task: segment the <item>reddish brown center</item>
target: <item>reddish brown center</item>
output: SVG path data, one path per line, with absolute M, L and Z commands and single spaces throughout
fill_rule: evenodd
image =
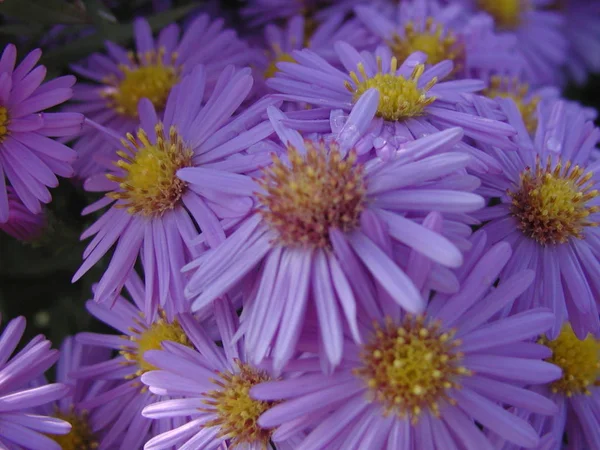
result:
M 259 182 L 265 192 L 258 195 L 259 200 L 263 207 L 260 211 L 268 225 L 278 232 L 280 242 L 286 246 L 307 246 L 319 248 L 326 248 L 330 246 L 329 233 L 331 229 L 337 229 L 347 232 L 355 228 L 358 224 L 361 213 L 364 209 L 366 189 L 362 165 L 356 163 L 356 155 L 353 151 L 344 159 L 336 144 L 329 145 L 322 141 L 316 142 L 306 141 L 307 152 L 303 156 L 294 148 L 290 147 L 287 154 L 290 164 L 285 163 L 276 155 L 273 165 L 265 171 Z

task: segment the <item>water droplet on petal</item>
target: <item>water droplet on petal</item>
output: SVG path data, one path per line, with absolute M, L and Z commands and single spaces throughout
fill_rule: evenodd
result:
M 562 149 L 562 144 L 560 140 L 553 136 L 550 136 L 546 141 L 546 148 L 550 151 L 554 153 L 559 153 Z
M 344 114 L 342 110 L 335 110 L 331 112 L 330 119 L 330 125 L 333 133 L 338 133 L 347 121 L 348 116 Z

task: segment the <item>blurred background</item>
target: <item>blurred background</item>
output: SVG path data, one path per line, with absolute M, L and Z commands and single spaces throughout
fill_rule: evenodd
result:
M 64 337 L 82 330 L 101 331 L 102 326 L 91 318 L 85 310 L 85 301 L 90 297 L 91 287 L 104 271 L 107 261 L 100 262 L 79 282 L 71 285 L 71 277 L 80 265 L 85 243 L 79 240 L 80 233 L 96 219 L 94 215 L 83 218 L 80 213 L 83 208 L 97 198 L 83 190 L 72 181 L 61 179 L 61 185 L 52 192 L 53 200 L 47 207 L 47 224 L 43 235 L 33 242 L 23 243 L 0 232 L 0 311 L 4 323 L 10 318 L 24 314 L 28 321 L 27 333 L 30 337 L 42 332 L 58 346 Z M 104 41 L 111 40 L 126 45 L 132 38 L 131 20 L 137 15 L 145 15 L 154 29 L 158 30 L 174 21 L 181 21 L 198 7 L 214 15 L 222 15 L 239 31 L 244 25 L 236 13 L 244 2 L 232 0 L 202 2 L 197 0 L 112 0 L 0 0 L 0 50 L 8 43 L 17 44 L 19 60 L 29 51 L 40 46 L 44 51 L 42 62 L 48 69 L 48 79 L 70 72 L 68 66 L 94 51 L 102 51 Z M 598 109 L 600 105 L 600 77 L 595 76 L 584 86 L 567 86 L 565 96 Z

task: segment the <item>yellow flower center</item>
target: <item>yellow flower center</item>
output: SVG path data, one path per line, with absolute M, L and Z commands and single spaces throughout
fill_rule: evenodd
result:
M 108 179 L 119 183 L 121 190 L 107 193 L 110 198 L 123 201 L 117 207 L 126 207 L 131 214 L 139 213 L 148 216 L 159 216 L 176 206 L 184 192 L 187 184 L 178 178 L 176 174 L 179 169 L 192 166 L 193 153 L 186 145 L 176 131 L 175 127 L 171 127 L 168 138 L 164 134 L 163 125 L 160 123 L 154 128 L 157 136 L 156 143 L 151 143 L 145 131 L 141 129 L 137 132 L 137 139 L 131 134 L 127 134 L 127 140 L 122 141 L 125 151 L 116 152 L 122 158 L 115 163 L 124 171 L 124 175 L 107 174 Z
M 356 227 L 364 207 L 366 189 L 362 165 L 356 164 L 356 155 L 353 151 L 344 160 L 336 144 L 327 145 L 322 141 L 317 142 L 305 141 L 307 151 L 306 155 L 302 155 L 294 148 L 290 147 L 288 151 L 289 165 L 285 164 L 275 155 L 273 167 L 265 169 L 259 183 L 266 193 L 258 194 L 259 201 L 264 207 L 260 212 L 268 224 L 278 232 L 280 242 L 287 246 L 309 246 L 319 248 L 330 247 L 329 230 L 334 228 L 347 232 Z
M 551 341 L 544 337 L 540 339 L 540 343 L 544 344 L 552 350 L 553 354 L 547 361 L 560 367 L 563 372 L 563 376 L 552 384 L 551 388 L 554 393 L 560 393 L 569 397 L 580 394 L 590 395 L 589 387 L 600 385 L 600 341 L 590 334 L 583 340 L 579 340 L 569 324 L 565 324 L 557 338 Z
M 260 416 L 275 404 L 274 402 L 259 401 L 251 398 L 249 392 L 254 385 L 272 380 L 267 374 L 252 368 L 248 365 L 237 361 L 238 371 L 234 373 L 227 371 L 219 373 L 219 379 L 210 380 L 218 386 L 218 388 L 205 394 L 210 400 L 205 401 L 207 407 L 201 411 L 216 414 L 216 418 L 206 423 L 205 427 L 220 427 L 219 435 L 228 437 L 232 449 L 260 444 L 266 449 L 271 438 L 272 430 L 262 429 L 257 422 Z
M 132 347 L 125 347 L 120 353 L 128 360 L 137 363 L 139 369 L 135 376 L 140 376 L 147 371 L 156 370 L 156 367 L 149 363 L 144 358 L 144 354 L 150 350 L 162 350 L 162 343 L 165 341 L 171 341 L 191 347 L 192 346 L 180 324 L 176 320 L 169 322 L 166 317 L 165 313 L 161 310 L 160 318 L 148 326 L 138 321 L 138 326 L 142 330 L 135 330 L 135 335 L 127 338 L 134 344 Z
M 112 86 L 104 90 L 102 95 L 108 100 L 108 105 L 120 114 L 135 118 L 138 116 L 138 103 L 143 98 L 149 99 L 158 111 L 165 107 L 171 88 L 180 80 L 180 67 L 175 65 L 176 55 L 171 53 L 171 61 L 168 65 L 164 63 L 165 52 L 162 48 L 159 52 L 153 51 L 142 54 L 130 54 L 131 66 L 122 64 L 119 68 L 122 73 L 122 77 L 109 77 L 104 81 Z
M 58 412 L 55 415 L 56 418 L 61 419 L 70 423 L 72 427 L 70 433 L 63 435 L 49 435 L 49 437 L 60 445 L 63 450 L 88 450 L 97 449 L 99 445 L 89 423 L 88 418 L 86 413 L 78 413 L 72 407 L 69 413 Z
M 367 75 L 362 63 L 358 64 L 358 74 L 354 72 L 349 73 L 354 85 L 349 82 L 345 83 L 346 87 L 353 95 L 354 103 L 369 89 L 374 88 L 379 91 L 380 97 L 377 113 L 378 116 L 390 121 L 398 121 L 417 116 L 423 115 L 426 107 L 435 101 L 435 97 L 427 97 L 427 93 L 436 82 L 437 78 L 432 79 L 422 90 L 418 86 L 418 82 L 424 71 L 424 65 L 420 64 L 416 66 L 408 79 L 396 74 L 398 59 L 394 56 L 391 60 L 391 73 L 381 73 L 381 60 L 378 58 L 378 72 L 372 78 Z
M 529 7 L 528 2 L 530 0 L 477 0 L 478 7 L 489 14 L 493 17 L 498 27 L 505 29 L 514 29 L 521 23 L 521 13 Z
M 419 51 L 427 55 L 427 63 L 434 65 L 446 60 L 452 60 L 455 64 L 454 71 L 460 70 L 461 61 L 464 55 L 464 49 L 457 41 L 456 36 L 450 31 L 445 31 L 443 25 L 439 24 L 435 24 L 433 18 L 427 17 L 425 24 L 425 28 L 421 31 L 415 31 L 415 25 L 412 21 L 407 23 L 404 28 L 404 36 L 394 35 L 388 44 L 396 58 L 400 61 L 404 61 L 413 53 Z
M 8 112 L 7 108 L 0 106 L 0 144 L 4 139 L 6 135 L 8 135 L 9 131 L 8 129 L 9 121 Z
M 529 85 L 519 82 L 516 78 L 512 79 L 495 76 L 490 80 L 490 86 L 482 93 L 486 96 L 493 99 L 498 97 L 503 98 L 508 98 L 514 101 L 520 112 L 527 130 L 531 134 L 535 133 L 538 124 L 537 113 L 537 108 L 540 98 L 535 96 L 528 100 L 526 99 L 529 89 Z
M 459 364 L 463 356 L 457 349 L 460 345 L 460 341 L 454 338 L 454 331 L 442 332 L 439 323 L 426 324 L 423 316 L 407 317 L 398 327 L 388 316 L 383 326 L 376 324 L 375 334 L 368 343 L 364 345 L 360 355 L 363 364 L 354 370 L 355 375 L 364 380 L 373 399 L 379 402 L 384 406 L 386 414 L 393 412 L 401 417 L 412 416 L 412 421 L 416 422 L 425 408 L 435 415 L 439 416 L 439 401 L 455 402 L 448 396 L 448 390 L 459 387 L 458 379 L 463 376 L 470 376 L 471 372 Z
M 520 186 L 508 194 L 512 197 L 511 212 L 518 222 L 519 229 L 527 236 L 535 240 L 542 245 L 566 243 L 570 237 L 581 239 L 584 227 L 591 226 L 597 226 L 597 222 L 590 222 L 587 216 L 598 211 L 598 207 L 585 205 L 598 195 L 598 190 L 593 189 L 595 183 L 592 179 L 592 172 L 585 173 L 584 169 L 578 166 L 572 167 L 570 160 L 564 164 L 559 160 L 554 169 L 549 157 L 545 168 L 541 165 L 538 157 L 534 171 L 528 168 L 520 174 Z
M 274 49 L 274 53 L 270 63 L 264 73 L 264 76 L 266 79 L 274 77 L 279 70 L 276 65 L 281 62 L 289 62 L 294 63 L 296 62 L 293 58 L 289 53 L 282 52 L 280 48 L 278 51 L 278 46 Z

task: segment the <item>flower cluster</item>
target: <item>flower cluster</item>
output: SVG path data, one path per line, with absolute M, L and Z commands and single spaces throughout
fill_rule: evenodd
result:
M 126 450 L 269 449 L 401 449 L 405 450 L 600 449 L 600 158 L 595 111 L 561 97 L 562 82 L 570 77 L 579 83 L 600 66 L 600 10 L 587 1 L 509 0 L 297 1 L 253 0 L 238 12 L 248 23 L 236 32 L 207 11 L 194 11 L 189 19 L 154 31 L 151 19 L 137 18 L 132 23 L 133 46 L 107 41 L 103 50 L 69 66 L 73 73 L 42 84 L 47 69 L 37 64 L 42 52 L 34 49 L 17 64 L 16 46 L 7 45 L 0 59 L 0 229 L 22 241 L 34 241 L 45 233 L 44 209 L 58 177 L 75 176 L 74 187 L 89 193 L 82 215 L 91 217 L 80 239 L 89 240 L 73 282 L 90 273 L 100 273 L 85 305 L 89 314 L 103 324 L 104 332 L 83 331 L 66 339 L 56 351 L 42 335 L 19 347 L 26 323 L 22 317 L 7 323 L 0 337 L 0 447 L 8 449 Z M 44 373 L 56 363 L 55 384 Z

